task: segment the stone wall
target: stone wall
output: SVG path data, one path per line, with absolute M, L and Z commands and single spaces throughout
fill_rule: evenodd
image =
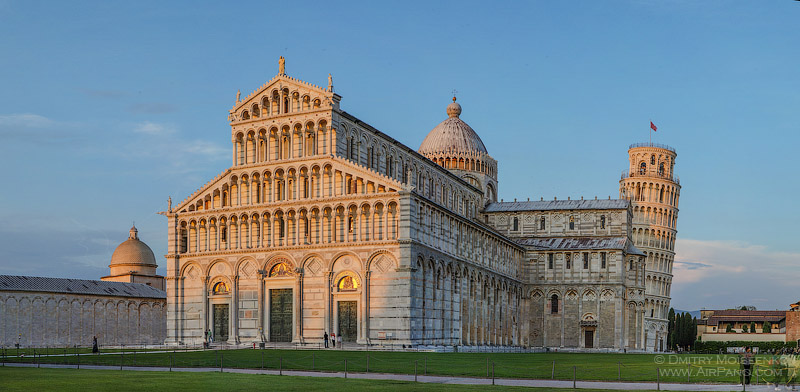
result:
M 786 311 L 786 325 L 785 329 L 786 333 L 786 337 L 785 338 L 787 342 L 800 340 L 800 311 Z
M 97 336 L 99 345 L 163 344 L 166 335 L 165 322 L 165 299 L 78 295 L 42 292 L 15 292 L 5 291 L 0 293 L 0 345 L 7 347 L 19 343 L 24 347 L 67 346 L 91 346 L 93 336 Z

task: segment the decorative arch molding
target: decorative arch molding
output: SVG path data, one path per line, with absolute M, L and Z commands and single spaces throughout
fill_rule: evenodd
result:
M 333 279 L 332 284 L 331 290 L 335 293 L 360 293 L 363 289 L 364 280 L 362 276 L 357 272 L 353 270 L 347 270 L 341 271 L 335 274 Z M 353 280 L 354 289 L 342 289 L 341 285 L 346 285 L 347 281 L 347 277 Z
M 391 252 L 387 250 L 382 249 L 374 252 L 368 257 L 367 266 L 366 270 L 369 271 L 378 270 L 382 272 L 386 272 L 394 268 L 395 269 L 399 267 L 397 260 Z
M 211 278 L 208 283 L 207 288 L 210 291 L 212 296 L 217 295 L 230 295 L 233 289 L 232 283 L 230 277 L 223 275 L 219 275 Z M 216 290 L 218 284 L 223 284 L 227 286 L 227 292 L 223 293 L 217 293 Z
M 356 262 L 360 270 L 364 270 L 364 263 L 358 255 L 353 252 L 349 251 L 343 251 L 334 255 L 331 259 L 328 269 L 332 271 L 340 260 L 346 257 L 352 257 Z M 353 269 L 353 266 L 348 265 L 343 269 Z
M 194 260 L 190 260 L 184 264 L 181 268 L 179 272 L 179 276 L 183 278 L 187 278 L 187 273 L 190 268 L 195 268 L 201 276 L 193 277 L 189 277 L 193 279 L 195 278 L 200 279 L 204 273 L 204 269 L 203 268 L 198 261 Z
M 223 259 L 214 259 L 208 266 L 205 271 L 205 275 L 208 276 L 221 275 L 221 272 L 215 274 L 212 270 L 216 269 L 216 267 L 221 265 L 227 267 L 229 275 L 234 272 L 229 262 Z
M 283 262 L 287 262 L 287 265 L 293 270 L 297 269 L 297 264 L 292 256 L 284 252 L 280 252 L 272 256 L 267 259 L 262 266 L 264 271 L 269 271 L 278 263 Z
M 252 271 L 246 271 L 242 269 L 247 267 L 247 263 L 250 263 L 257 271 L 258 262 L 254 257 L 250 256 L 243 256 L 236 261 L 236 265 L 235 274 L 237 276 L 242 276 L 243 272 L 245 277 L 249 278 L 254 276 L 258 272 L 254 270 Z

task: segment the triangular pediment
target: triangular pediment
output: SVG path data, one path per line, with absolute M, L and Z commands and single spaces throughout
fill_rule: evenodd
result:
M 240 100 L 234 104 L 231 113 L 236 113 L 250 107 L 254 104 L 261 104 L 265 96 L 268 100 L 272 100 L 277 92 L 279 97 L 286 92 L 292 97 L 295 93 L 301 98 L 307 96 L 312 103 L 314 99 L 318 99 L 323 102 L 330 101 L 334 93 L 328 89 L 292 77 L 284 74 L 277 75 L 245 97 L 240 97 Z

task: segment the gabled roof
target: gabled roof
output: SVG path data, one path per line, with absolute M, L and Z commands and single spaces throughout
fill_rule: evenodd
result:
M 316 90 L 316 92 L 323 96 L 331 96 L 335 94 L 322 87 L 288 76 L 284 74 L 280 74 L 275 76 L 263 85 L 257 88 L 251 93 L 239 101 L 235 103 L 231 111 L 235 112 L 246 105 L 250 103 L 252 99 L 260 95 L 276 83 L 281 82 L 299 87 L 302 87 L 311 90 Z
M 786 318 L 786 311 L 758 311 L 736 310 L 717 310 L 707 319 L 707 325 L 717 325 L 721 322 L 759 322 L 768 321 L 772 323 L 779 323 Z
M 115 296 L 120 297 L 166 299 L 166 292 L 144 284 L 89 280 L 24 276 L 0 275 L 0 291 L 43 292 L 83 295 Z
M 490 203 L 483 212 L 502 212 L 525 211 L 541 211 L 564 210 L 596 210 L 619 209 L 627 209 L 630 203 L 627 199 L 611 199 L 609 200 L 563 200 L 541 201 L 503 202 Z
M 547 237 L 545 238 L 525 238 L 516 241 L 521 245 L 534 248 L 538 250 L 622 250 L 629 254 L 644 256 L 646 255 L 624 237 Z

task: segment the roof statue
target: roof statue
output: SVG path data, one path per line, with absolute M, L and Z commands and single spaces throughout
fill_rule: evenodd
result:
M 285 58 L 282 56 L 280 56 L 279 61 L 279 74 L 281 75 L 285 75 Z
M 333 91 L 332 78 L 332 76 L 329 72 L 328 79 L 328 91 L 331 92 Z
M 171 212 L 172 212 L 172 203 L 171 196 L 169 196 L 168 199 L 168 211 Z
M 236 103 L 239 103 L 240 102 L 240 98 L 241 94 L 240 90 L 237 90 L 236 101 Z

